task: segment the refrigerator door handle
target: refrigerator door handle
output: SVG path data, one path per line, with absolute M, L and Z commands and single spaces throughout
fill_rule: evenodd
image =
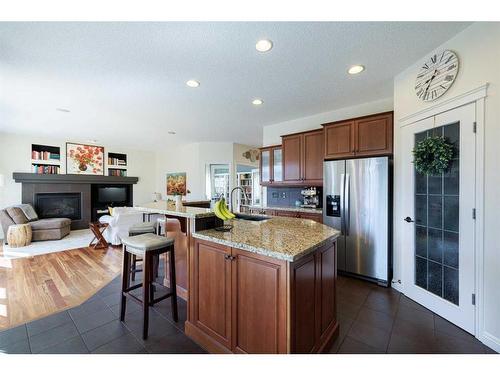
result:
M 350 194 L 350 176 L 349 174 L 345 174 L 344 193 L 344 221 L 345 235 L 349 237 L 350 225 L 350 208 L 349 204 Z
M 345 235 L 345 210 L 344 201 L 345 181 L 345 174 L 341 174 L 340 179 L 340 217 L 341 223 L 340 227 L 341 231 L 341 235 Z

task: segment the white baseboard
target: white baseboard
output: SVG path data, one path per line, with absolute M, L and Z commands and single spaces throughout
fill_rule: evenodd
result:
M 498 353 L 500 353 L 500 338 L 494 336 L 486 332 L 480 333 L 480 334 L 478 338 L 482 343 Z

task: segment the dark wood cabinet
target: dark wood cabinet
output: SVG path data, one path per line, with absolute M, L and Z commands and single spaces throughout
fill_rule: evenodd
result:
M 192 253 L 190 280 L 193 286 L 193 292 L 189 301 L 189 314 L 185 326 L 186 334 L 212 353 L 263 353 L 268 354 L 291 353 L 313 353 L 326 351 L 338 334 L 338 326 L 335 301 L 336 273 L 336 241 L 331 241 L 298 261 L 290 263 L 285 261 L 222 245 L 203 240 L 196 239 Z
M 355 129 L 353 121 L 348 121 L 325 126 L 325 145 L 324 143 L 325 150 L 325 158 L 344 158 L 354 156 L 355 152 L 355 141 L 354 143 L 355 136 L 354 131 Z
M 233 262 L 232 284 L 233 296 L 233 344 L 232 351 L 236 353 L 286 353 L 286 336 L 287 332 L 286 321 L 287 306 L 286 273 L 286 262 L 262 256 L 233 248 L 232 255 L 236 258 Z
M 338 122 L 324 124 L 324 141 L 325 159 L 339 159 L 353 157 L 391 155 L 393 151 L 393 112 L 389 112 Z
M 277 183 L 281 183 L 283 179 L 283 175 L 282 150 L 282 146 L 281 145 L 277 146 L 272 146 L 260 148 L 260 181 L 261 185 L 269 185 Z
M 303 166 L 302 155 L 303 157 L 302 135 L 299 134 L 295 135 L 286 136 L 282 138 L 283 166 L 283 183 L 301 183 L 303 179 Z
M 324 152 L 323 129 L 283 136 L 282 138 L 283 158 L 283 184 L 294 185 L 321 186 L 323 182 L 323 164 Z
M 322 352 L 327 345 L 328 339 L 336 329 L 338 325 L 336 315 L 336 250 L 334 246 L 324 246 L 317 251 L 292 264 L 291 292 L 292 318 L 291 334 L 293 338 L 292 353 L 311 353 Z
M 192 280 L 193 316 L 192 323 L 203 332 L 209 335 L 220 344 L 229 349 L 231 348 L 231 312 L 232 294 L 231 263 L 227 258 L 231 252 L 231 248 L 221 245 L 216 246 L 212 243 L 203 241 L 197 241 L 194 248 L 192 260 L 195 274 L 198 276 Z
M 322 185 L 323 181 L 323 171 L 324 149 L 323 130 L 317 130 L 319 131 L 308 132 L 303 134 L 303 178 L 306 183 L 316 185 Z
M 357 156 L 371 156 L 392 154 L 393 148 L 393 118 L 392 114 L 385 114 L 363 118 L 355 121 L 356 137 L 356 142 L 357 146 L 355 151 Z

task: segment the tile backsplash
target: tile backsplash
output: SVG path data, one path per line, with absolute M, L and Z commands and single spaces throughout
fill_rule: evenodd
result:
M 301 194 L 302 188 L 292 187 L 267 187 L 267 206 L 290 207 L 294 207 L 297 200 L 303 203 L 303 198 Z M 321 190 L 320 193 L 321 196 Z

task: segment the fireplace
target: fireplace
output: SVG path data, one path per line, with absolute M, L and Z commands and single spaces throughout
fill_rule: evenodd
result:
M 72 220 L 81 220 L 82 216 L 81 209 L 81 202 L 82 200 L 81 193 L 37 193 L 35 196 L 35 208 L 40 219 L 41 218 L 68 218 Z

